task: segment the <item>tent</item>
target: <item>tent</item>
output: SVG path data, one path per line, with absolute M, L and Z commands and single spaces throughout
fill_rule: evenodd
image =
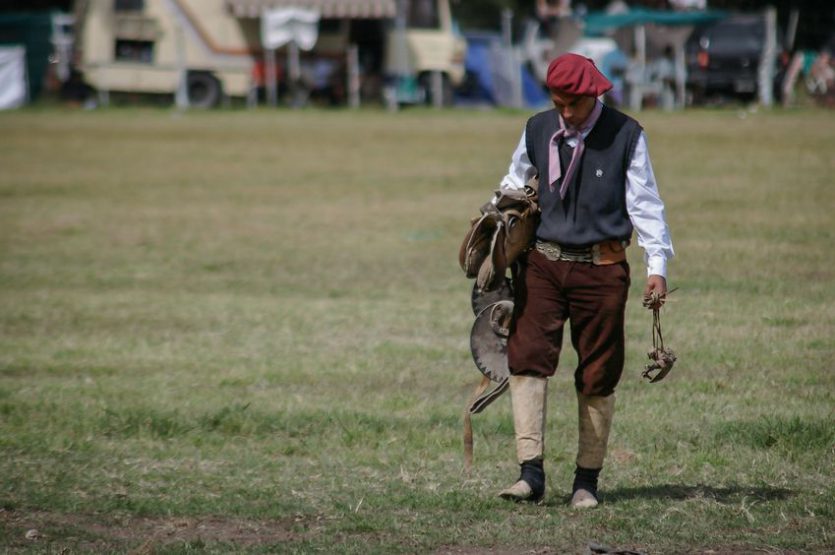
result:
M 0 46 L 0 110 L 16 108 L 25 104 L 28 99 L 28 86 L 26 68 L 26 51 L 24 46 Z
M 512 105 L 510 86 L 510 76 L 506 75 L 508 51 L 502 46 L 502 38 L 499 33 L 466 33 L 467 51 L 465 62 L 468 77 L 466 84 L 457 95 L 456 99 L 458 104 L 473 104 Z M 524 64 L 514 62 L 513 66 L 520 72 L 522 93 L 522 99 L 525 106 L 535 108 L 548 104 L 548 98 L 541 85 Z
M 655 10 L 643 8 L 634 8 L 627 11 L 617 13 L 595 12 L 589 12 L 584 18 L 584 31 L 587 36 L 599 36 L 606 32 L 624 27 L 631 27 L 651 24 L 661 26 L 671 26 L 675 27 L 700 25 L 710 23 L 726 16 L 725 12 L 715 10 L 678 12 L 678 11 Z
M 25 46 L 26 58 L 26 71 L 29 82 L 29 98 L 36 99 L 43 89 L 50 56 L 53 50 L 53 46 L 51 42 L 53 25 L 52 24 L 53 12 L 14 12 L 0 14 L 0 46 Z
M 627 52 L 634 52 L 634 76 L 630 79 L 632 86 L 631 103 L 632 109 L 639 110 L 644 90 L 648 86 L 646 78 L 648 44 L 661 52 L 668 46 L 673 52 L 672 69 L 675 81 L 676 104 L 680 107 L 684 106 L 685 96 L 686 67 L 684 45 L 695 26 L 708 24 L 726 17 L 726 12 L 715 10 L 693 11 L 671 11 L 635 8 L 624 11 L 612 13 L 600 12 L 590 12 L 583 19 L 584 32 L 585 36 L 601 36 L 607 34 L 613 35 L 620 48 Z

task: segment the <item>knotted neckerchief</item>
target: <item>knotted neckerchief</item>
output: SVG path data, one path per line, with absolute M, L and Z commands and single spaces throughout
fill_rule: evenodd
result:
M 568 167 L 559 190 L 560 198 L 564 199 L 575 172 L 585 148 L 584 137 L 594 126 L 599 118 L 602 111 L 602 102 L 596 101 L 595 106 L 589 116 L 579 128 L 568 127 L 561 115 L 558 115 L 559 123 L 559 128 L 552 136 L 549 143 L 549 188 L 552 193 L 556 183 L 562 175 L 559 151 L 559 143 L 560 139 L 576 138 L 577 142 Z

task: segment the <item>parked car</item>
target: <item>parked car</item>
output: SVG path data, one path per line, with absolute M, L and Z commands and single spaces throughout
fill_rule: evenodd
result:
M 764 17 L 760 15 L 734 15 L 705 27 L 697 28 L 691 35 L 686 45 L 687 69 L 688 73 L 687 85 L 694 98 L 695 103 L 708 96 L 718 94 L 746 98 L 756 97 L 758 82 L 758 69 L 765 43 L 766 30 Z

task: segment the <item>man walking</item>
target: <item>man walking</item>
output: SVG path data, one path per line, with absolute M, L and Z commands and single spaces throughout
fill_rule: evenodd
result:
M 615 391 L 624 367 L 624 315 L 630 279 L 625 251 L 635 230 L 639 246 L 644 249 L 648 275 L 644 295 L 666 294 L 666 262 L 674 254 L 650 160 L 645 134 L 638 122 L 597 99 L 613 86 L 587 57 L 567 53 L 551 61 L 546 82 L 555 108 L 530 117 L 500 187 L 519 190 L 534 176 L 538 176 L 541 219 L 536 232 L 536 244 L 523 261 L 516 287 L 514 318 L 508 342 L 508 359 L 517 456 L 521 469 L 519 480 L 499 494 L 509 500 L 537 502 L 544 496 L 545 478 L 543 465 L 547 383 L 556 370 L 562 344 L 564 323 L 571 321 L 571 342 L 579 358 L 574 375 L 578 402 L 579 438 L 571 505 L 579 509 L 598 505 L 598 477 L 604 462 L 615 403 Z

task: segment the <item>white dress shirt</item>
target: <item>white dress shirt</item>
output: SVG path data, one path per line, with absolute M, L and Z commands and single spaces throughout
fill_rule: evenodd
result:
M 642 247 L 648 275 L 659 275 L 666 278 L 667 260 L 675 256 L 669 232 L 664 215 L 664 205 L 660 197 L 649 155 L 646 136 L 642 130 L 626 174 L 626 206 L 629 217 L 637 236 L 638 245 Z M 538 172 L 528 157 L 524 129 L 521 138 L 513 154 L 507 175 L 501 180 L 500 189 L 520 189 Z M 570 138 L 565 141 L 573 149 L 577 143 L 577 138 Z

